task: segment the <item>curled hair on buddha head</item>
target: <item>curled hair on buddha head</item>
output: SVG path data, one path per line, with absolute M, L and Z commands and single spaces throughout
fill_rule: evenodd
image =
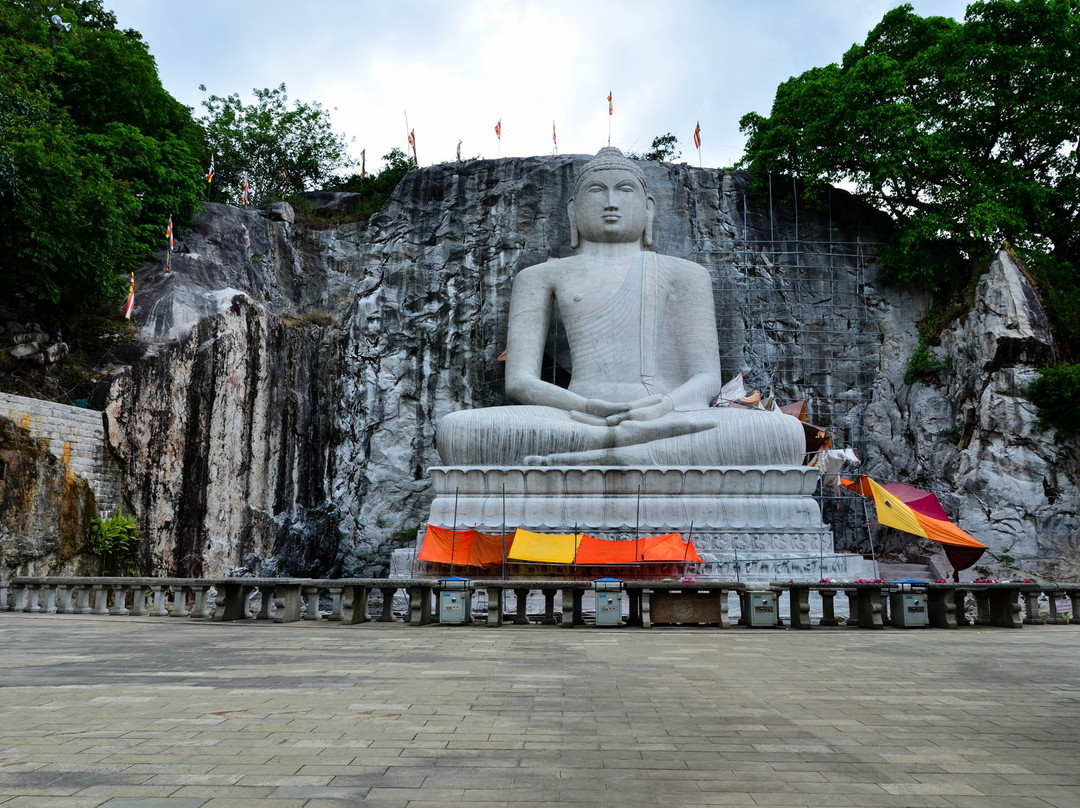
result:
M 619 149 L 611 146 L 601 149 L 594 158 L 585 164 L 576 178 L 572 196 L 576 197 L 585 180 L 593 173 L 604 170 L 624 170 L 629 172 L 638 180 L 644 192 L 648 195 L 648 190 L 643 171 L 635 162 L 625 157 Z

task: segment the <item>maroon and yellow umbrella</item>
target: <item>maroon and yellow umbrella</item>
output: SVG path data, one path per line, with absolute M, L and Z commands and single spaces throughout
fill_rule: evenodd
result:
M 863 495 L 874 499 L 879 523 L 915 535 L 941 543 L 950 562 L 956 570 L 966 569 L 976 563 L 987 547 L 951 522 L 934 494 L 917 488 L 906 483 L 880 484 L 863 474 L 860 479 L 846 487 Z

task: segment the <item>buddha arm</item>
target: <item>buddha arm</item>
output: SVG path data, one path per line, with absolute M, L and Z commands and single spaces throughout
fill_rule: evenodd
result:
M 683 272 L 677 295 L 677 317 L 669 321 L 678 331 L 677 345 L 680 353 L 680 365 L 689 373 L 686 381 L 667 393 L 676 411 L 698 410 L 707 408 L 722 386 L 721 371 L 711 278 L 703 267 L 689 262 L 680 262 Z
M 552 313 L 554 290 L 552 267 L 542 264 L 522 270 L 514 280 L 511 297 L 505 371 L 505 384 L 507 396 L 516 403 L 541 405 L 569 411 L 573 410 L 588 411 L 588 400 L 577 394 L 553 384 L 544 382 L 541 377 L 543 354 Z

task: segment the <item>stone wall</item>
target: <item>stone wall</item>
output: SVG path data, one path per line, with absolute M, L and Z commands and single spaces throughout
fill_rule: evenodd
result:
M 42 441 L 50 453 L 65 464 L 72 474 L 85 480 L 94 494 L 97 514 L 104 518 L 114 516 L 123 502 L 121 468 L 108 449 L 102 412 L 98 411 L 4 393 L 0 393 L 0 416 L 10 419 L 16 426 L 28 431 L 32 437 Z

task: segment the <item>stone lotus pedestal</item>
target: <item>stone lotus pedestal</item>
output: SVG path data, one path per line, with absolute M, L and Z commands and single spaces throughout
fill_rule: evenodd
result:
M 636 537 L 678 532 L 686 538 L 693 526 L 692 540 L 703 561 L 691 573 L 703 579 L 740 580 L 810 579 L 871 577 L 872 564 L 857 555 L 834 553 L 830 528 L 822 522 L 819 505 L 813 496 L 819 477 L 818 470 L 799 466 L 761 467 L 481 467 L 445 466 L 429 468 L 435 495 L 428 520 L 433 525 L 469 527 L 494 534 L 522 527 L 533 531 L 555 533 L 588 533 L 599 538 L 632 540 Z

